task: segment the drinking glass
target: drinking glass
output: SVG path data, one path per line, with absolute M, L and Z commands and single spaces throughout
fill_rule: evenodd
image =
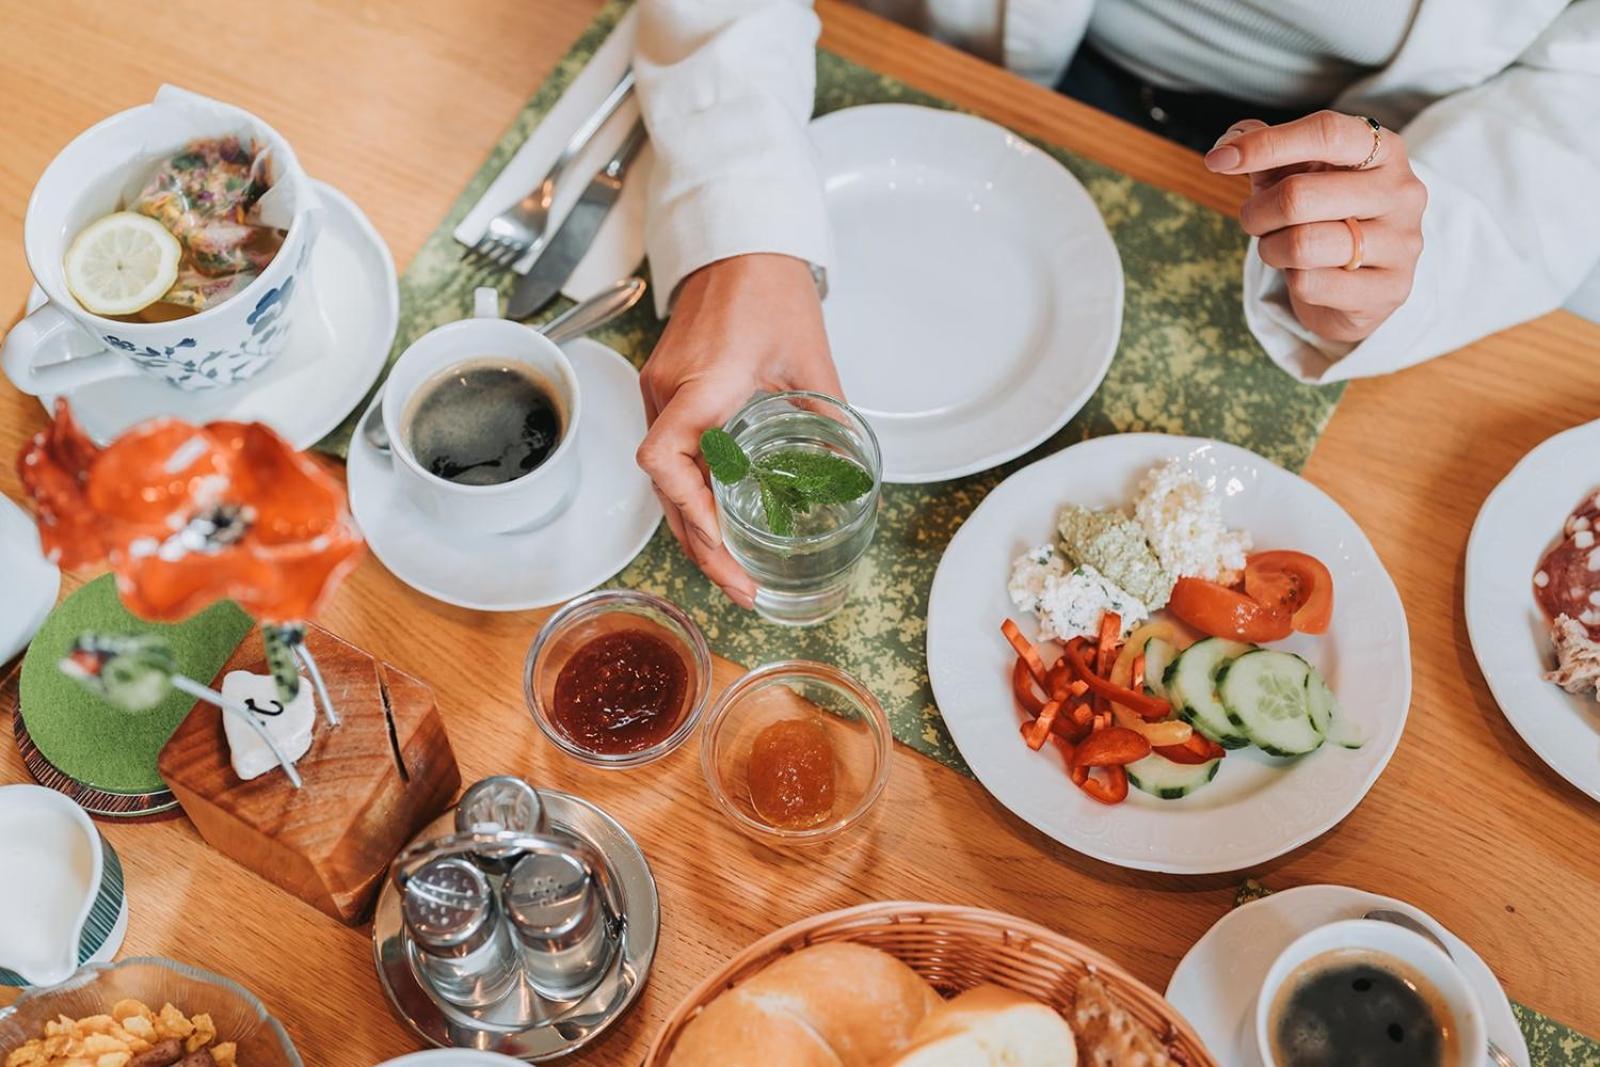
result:
M 783 625 L 806 626 L 822 622 L 844 606 L 852 573 L 872 541 L 876 525 L 882 474 L 881 451 L 872 429 L 856 411 L 839 400 L 818 393 L 797 391 L 757 395 L 724 425 L 754 464 L 782 449 L 838 454 L 869 472 L 873 482 L 869 492 L 848 503 L 818 505 L 794 516 L 792 536 L 775 534 L 768 526 L 757 481 L 751 476 L 732 486 L 713 480 L 722 536 L 732 556 L 756 583 L 755 610 L 766 619 Z

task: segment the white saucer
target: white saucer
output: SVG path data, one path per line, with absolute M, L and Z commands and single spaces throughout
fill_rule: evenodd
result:
M 377 1067 L 521 1067 L 522 1061 L 496 1053 L 478 1050 L 450 1048 L 446 1049 L 435 1049 L 413 1053 L 385 1062 Z
M 0 575 L 4 575 L 5 594 L 0 596 L 0 664 L 7 662 L 27 645 L 55 604 L 60 585 L 60 571 L 42 555 L 36 525 L 29 515 L 7 497 L 0 496 Z
M 1056 841 L 1088 856 L 1123 867 L 1187 875 L 1248 869 L 1305 844 L 1340 823 L 1368 793 L 1396 749 L 1406 720 L 1412 685 L 1408 628 L 1401 600 L 1382 562 L 1356 522 L 1319 488 L 1252 452 L 1223 442 L 1154 433 L 1100 436 L 1067 448 L 1014 473 L 988 495 L 952 538 L 938 567 L 930 592 L 927 626 L 928 666 L 932 690 L 951 736 L 979 781 L 1008 809 Z M 1227 526 L 1248 531 L 1259 548 L 1297 549 L 1321 559 L 1335 578 L 1334 614 L 1326 635 L 1296 634 L 1274 646 L 1303 656 L 1320 669 L 1367 742 L 1356 751 L 1329 745 L 1289 764 L 1248 748 L 1229 753 L 1210 786 L 1179 800 L 1161 800 L 1135 790 L 1115 808 L 1106 808 L 1072 784 L 1058 755 L 1030 751 L 1019 739 L 1010 679 L 1015 656 L 998 632 L 1002 620 L 1018 614 L 1006 591 L 1013 559 L 1029 547 L 1050 540 L 1059 508 L 1069 501 L 1089 507 L 1126 507 L 1146 470 L 1173 457 L 1218 493 Z
M 1238 907 L 1215 924 L 1182 958 L 1165 991 L 1166 999 L 1187 1018 L 1217 1060 L 1232 1067 L 1261 1067 L 1253 1032 L 1256 997 L 1273 959 L 1294 939 L 1312 929 L 1339 920 L 1357 918 L 1374 909 L 1389 909 L 1409 915 L 1441 937 L 1483 1005 L 1489 1038 L 1509 1054 L 1520 1067 L 1529 1065 L 1529 1052 L 1506 995 L 1487 964 L 1471 948 L 1420 909 L 1401 901 L 1344 886 L 1312 885 L 1285 890 Z
M 173 416 L 197 423 L 219 420 L 260 421 L 269 424 L 298 449 L 308 448 L 334 429 L 364 397 L 384 365 L 398 325 L 399 303 L 395 266 L 387 246 L 361 210 L 348 197 L 326 183 L 314 182 L 325 209 L 310 266 L 310 287 L 301 297 L 314 303 L 296 315 L 290 338 L 282 355 L 260 374 L 235 386 L 200 392 L 182 392 L 150 377 L 121 378 L 87 385 L 69 397 L 76 419 L 97 442 L 104 444 L 139 422 L 158 416 Z M 84 334 L 71 345 L 73 358 L 101 351 L 98 342 Z M 46 300 L 36 285 L 27 304 L 30 312 Z M 55 396 L 40 397 L 48 410 L 53 408 Z
M 635 367 L 619 354 L 592 340 L 580 339 L 563 346 L 577 374 L 584 399 L 584 417 L 578 442 L 581 471 L 578 491 L 565 512 L 549 524 L 531 532 L 490 535 L 449 530 L 420 510 L 405 494 L 385 458 L 372 450 L 357 432 L 348 456 L 348 484 L 352 511 L 373 552 L 400 581 L 444 603 L 485 611 L 517 611 L 560 603 L 597 586 L 621 570 L 647 544 L 661 517 L 660 506 L 633 456 L 646 430 Z
M 833 112 L 812 123 L 836 249 L 824 310 L 828 335 L 847 398 L 866 416 L 880 440 L 886 483 L 935 482 L 987 469 L 1028 451 L 1064 425 L 1092 395 L 1110 365 L 1121 331 L 1124 279 L 1118 253 L 1097 207 L 1077 179 L 1051 156 L 1001 126 L 961 113 L 904 105 L 870 105 Z
M 1540 676 L 1554 664 L 1549 625 L 1535 601 L 1532 577 L 1545 551 L 1558 539 L 1567 516 L 1586 494 L 1600 491 L 1600 424 L 1600 419 L 1553 436 L 1526 455 L 1486 499 L 1475 521 L 1466 552 L 1464 597 L 1467 627 L 1473 651 L 1496 702 L 1519 735 L 1550 768 L 1593 799 L 1600 800 L 1600 702 L 1565 692 Z

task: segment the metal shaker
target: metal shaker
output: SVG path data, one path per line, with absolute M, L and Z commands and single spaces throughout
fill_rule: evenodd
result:
M 498 775 L 482 779 L 466 790 L 456 808 L 454 822 L 459 833 L 513 831 L 524 834 L 544 835 L 548 834 L 548 821 L 543 800 L 534 788 L 521 778 L 510 775 Z M 492 875 L 506 875 L 524 853 L 521 849 L 485 847 L 471 854 L 479 868 Z
M 560 852 L 551 851 L 526 854 L 510 871 L 501 887 L 502 904 L 520 957 L 524 979 L 541 996 L 556 1002 L 581 999 L 598 985 L 614 960 L 620 942 L 621 924 L 612 911 L 594 866 L 578 851 Z
M 492 1005 L 505 998 L 517 979 L 517 956 L 487 877 L 465 858 L 450 857 L 432 860 L 408 876 L 402 885 L 402 916 L 416 950 L 419 970 L 438 996 L 458 1006 L 471 1009 Z

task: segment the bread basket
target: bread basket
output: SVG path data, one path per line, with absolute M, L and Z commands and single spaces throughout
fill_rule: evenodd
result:
M 1106 957 L 1045 927 L 997 912 L 966 907 L 916 902 L 879 902 L 813 916 L 760 939 L 695 988 L 671 1013 L 646 1054 L 643 1067 L 665 1067 L 684 1027 L 718 994 L 750 977 L 784 955 L 810 945 L 846 940 L 883 950 L 908 965 L 946 997 L 981 983 L 992 983 L 1038 999 L 1070 1018 L 1079 978 L 1096 974 L 1121 1006 L 1163 1040 L 1178 1062 L 1193 1067 L 1218 1067 L 1192 1028 L 1161 996 Z

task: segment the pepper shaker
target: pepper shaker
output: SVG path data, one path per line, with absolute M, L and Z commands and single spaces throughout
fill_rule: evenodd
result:
M 454 823 L 457 831 L 462 833 L 508 831 L 544 836 L 548 834 L 548 821 L 543 802 L 537 790 L 518 776 L 496 775 L 481 780 L 466 790 L 456 808 Z M 505 875 L 524 853 L 519 848 L 479 848 L 472 857 L 482 871 L 492 875 Z
M 545 999 L 573 1002 L 593 990 L 604 976 L 617 951 L 621 929 L 588 862 L 575 852 L 529 853 L 516 863 L 502 885 L 502 903 L 528 984 Z
M 499 911 L 496 898 L 484 873 L 464 858 L 450 857 L 429 862 L 404 882 L 401 913 L 418 953 L 421 973 L 438 997 L 468 1009 L 487 1007 L 504 999 L 517 979 L 517 955 Z

